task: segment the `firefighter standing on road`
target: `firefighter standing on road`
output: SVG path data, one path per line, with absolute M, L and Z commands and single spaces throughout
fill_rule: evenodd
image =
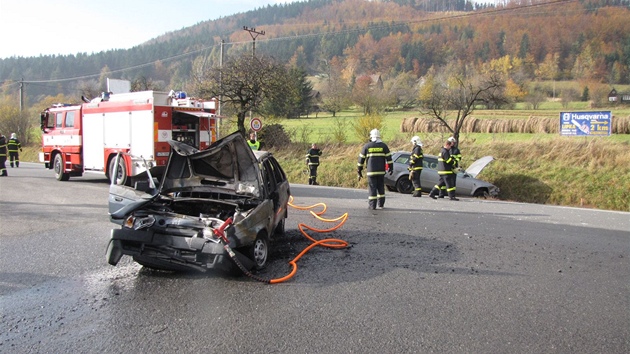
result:
M 364 145 L 359 155 L 358 162 L 357 172 L 359 180 L 363 177 L 362 172 L 364 165 L 367 170 L 369 196 L 368 201 L 369 205 L 369 209 L 384 208 L 385 199 L 384 178 L 386 171 L 391 174 L 393 173 L 393 165 L 391 153 L 387 145 L 381 139 L 380 133 L 378 129 L 373 129 L 370 133 L 370 142 Z
M 450 137 L 445 143 L 440 152 L 438 158 L 438 171 L 439 179 L 438 183 L 434 186 L 429 195 L 433 199 L 437 199 L 436 195 L 438 195 L 441 189 L 445 188 L 450 200 L 456 201 L 460 199 L 455 197 L 455 175 L 453 169 L 453 165 L 455 161 L 454 157 L 451 155 L 450 150 L 453 144 L 453 143 Z
M 410 178 L 414 187 L 414 190 L 412 196 L 415 197 L 421 197 L 421 182 L 420 178 L 423 167 L 423 150 L 422 148 L 423 144 L 418 136 L 414 136 L 411 140 L 413 147 L 409 163 Z
M 21 152 L 22 152 L 21 144 L 15 133 L 12 133 L 7 145 L 10 159 L 10 164 L 11 168 L 13 168 L 15 162 L 15 167 L 19 167 L 19 156 L 18 149 L 20 153 Z
M 317 146 L 314 142 L 306 155 L 306 164 L 308 165 L 310 173 L 309 174 L 309 185 L 320 185 L 316 182 L 317 174 L 317 169 L 319 165 L 319 158 L 322 154 L 321 150 Z
M 7 141 L 5 136 L 0 133 L 0 176 L 8 176 L 6 169 L 6 165 L 5 165 L 7 157 Z
M 448 140 L 452 143 L 450 151 L 449 151 L 454 160 L 453 167 L 454 171 L 453 172 L 453 186 L 456 187 L 456 183 L 457 171 L 459 169 L 462 156 L 461 152 L 458 147 L 458 141 L 453 137 L 449 137 Z M 438 198 L 444 198 L 446 194 L 446 188 L 447 187 L 443 186 L 439 193 Z

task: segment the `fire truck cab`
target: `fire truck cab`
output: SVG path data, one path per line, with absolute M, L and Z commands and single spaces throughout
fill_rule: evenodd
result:
M 169 139 L 184 142 L 200 150 L 207 148 L 211 143 L 217 140 L 217 131 L 216 100 L 204 101 L 187 97 L 186 93 L 181 91 L 173 92 L 142 91 L 118 94 L 104 94 L 100 97 L 81 104 L 56 104 L 41 112 L 42 146 L 39 159 L 49 169 L 53 169 L 57 180 L 65 181 L 72 177 L 82 176 L 84 172 L 102 172 L 111 181 L 110 171 L 114 171 L 115 157 L 118 152 L 125 153 L 120 161 L 116 178 L 117 184 L 131 184 L 132 178 L 151 168 L 166 166 L 170 151 Z

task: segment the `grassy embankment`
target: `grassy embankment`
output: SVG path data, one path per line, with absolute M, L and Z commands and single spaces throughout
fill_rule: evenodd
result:
M 479 177 L 497 185 L 502 190 L 499 199 L 532 203 L 585 207 L 613 210 L 630 211 L 630 134 L 613 134 L 609 137 L 562 137 L 557 134 L 531 133 L 461 133 L 460 140 L 464 166 L 485 155 L 492 155 L 497 159 L 485 169 Z M 281 162 L 293 183 L 308 183 L 303 159 L 310 142 L 317 142 L 323 150 L 318 180 L 320 184 L 356 188 L 365 188 L 365 180 L 356 181 L 356 159 L 363 142 L 356 137 L 349 123 L 359 112 L 351 111 L 339 113 L 337 118 L 320 114 L 318 118 L 287 120 L 281 122 L 297 142 L 286 148 L 274 152 Z M 393 151 L 410 149 L 410 137 L 418 134 L 424 142 L 424 151 L 428 154 L 437 154 L 443 142 L 449 135 L 445 133 L 431 133 L 427 132 L 401 133 L 401 124 L 404 118 L 420 116 L 417 112 L 396 112 L 387 115 L 384 120 L 383 138 Z M 473 117 L 480 119 L 526 119 L 531 116 L 559 118 L 559 111 L 585 110 L 585 107 L 571 107 L 565 110 L 552 103 L 534 111 L 520 109 L 508 111 L 475 111 Z M 333 137 L 334 125 L 345 125 L 348 131 L 346 144 L 335 143 Z M 612 109 L 614 118 L 630 119 L 630 108 Z
M 485 155 L 492 155 L 497 159 L 485 169 L 479 177 L 497 185 L 502 190 L 499 199 L 532 203 L 587 207 L 612 210 L 630 211 L 630 134 L 614 134 L 609 137 L 562 137 L 556 134 L 506 133 L 461 133 L 460 140 L 464 166 Z M 323 150 L 318 180 L 323 185 L 357 188 L 367 188 L 365 179 L 359 182 L 356 177 L 356 159 L 365 139 L 356 138 L 350 122 L 361 114 L 357 110 L 338 113 L 336 118 L 326 114 L 319 114 L 317 118 L 283 120 L 279 121 L 291 135 L 293 143 L 283 148 L 273 150 L 289 176 L 291 183 L 307 183 L 308 178 L 304 162 L 304 156 L 311 142 L 317 142 Z M 401 124 L 404 118 L 419 117 L 417 112 L 392 112 L 384 117 L 383 138 L 393 151 L 410 149 L 410 137 L 418 134 L 424 142 L 424 151 L 428 154 L 437 154 L 448 134 L 424 132 L 406 133 L 401 132 Z M 559 118 L 559 111 L 583 110 L 589 108 L 578 106 L 562 109 L 559 104 L 549 103 L 534 111 L 519 109 L 508 111 L 475 111 L 473 117 L 480 119 L 526 119 L 531 116 Z M 38 146 L 26 147 L 21 157 L 22 161 L 38 161 Z M 336 126 L 341 126 L 346 133 L 347 143 L 334 143 L 333 132 Z M 615 118 L 630 119 L 630 106 L 623 109 L 611 109 Z

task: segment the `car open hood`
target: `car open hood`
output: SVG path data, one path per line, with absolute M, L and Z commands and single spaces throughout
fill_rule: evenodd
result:
M 485 156 L 481 158 L 472 163 L 467 169 L 466 167 L 466 172 L 474 178 L 491 162 L 495 159 L 491 156 Z
M 236 194 L 255 197 L 260 197 L 259 174 L 259 169 L 256 157 L 244 138 L 238 131 L 215 142 L 206 149 L 201 151 L 187 144 L 171 140 L 170 144 L 173 152 L 170 157 L 160 188 L 160 193 L 167 193 L 184 190 L 197 191 L 212 191 Z

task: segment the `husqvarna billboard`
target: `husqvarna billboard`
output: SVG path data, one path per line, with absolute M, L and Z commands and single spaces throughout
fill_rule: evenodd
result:
M 562 136 L 609 136 L 611 132 L 611 125 L 612 115 L 610 111 L 600 111 L 596 112 L 560 112 L 560 131 Z

